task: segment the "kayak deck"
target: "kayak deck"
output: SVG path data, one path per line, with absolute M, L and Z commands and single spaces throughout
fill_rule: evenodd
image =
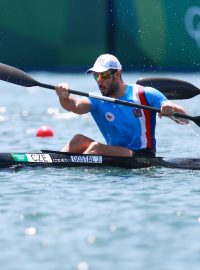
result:
M 152 167 L 154 166 L 159 167 L 172 168 L 192 170 L 200 170 L 200 158 L 174 158 L 152 157 L 118 157 L 112 156 L 90 155 L 70 153 L 61 152 L 45 150 L 42 150 L 42 152 L 34 153 L 0 153 L 0 168 L 21 167 L 25 167 L 29 166 L 34 167 L 78 167 L 85 166 L 93 168 L 94 167 L 115 167 L 132 169 L 136 169 Z
M 78 167 L 82 166 L 97 167 L 103 167 L 108 166 L 126 168 L 139 168 L 150 167 L 149 163 L 145 164 L 145 163 L 139 160 L 138 161 L 134 158 L 122 157 L 104 156 L 96 155 L 90 155 L 69 153 L 59 152 L 54 151 L 50 152 L 45 151 L 41 153 L 0 153 L 0 168 L 17 167 L 31 166 L 54 167 Z

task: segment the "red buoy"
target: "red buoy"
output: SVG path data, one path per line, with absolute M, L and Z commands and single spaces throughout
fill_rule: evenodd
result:
M 36 135 L 38 137 L 49 137 L 54 136 L 54 132 L 53 131 L 50 127 L 47 126 L 43 126 L 41 127 L 37 130 Z

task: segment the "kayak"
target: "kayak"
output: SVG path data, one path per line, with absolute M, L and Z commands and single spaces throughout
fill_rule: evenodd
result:
M 57 151 L 43 150 L 41 152 L 35 153 L 0 153 L 0 168 L 7 168 L 32 167 L 81 167 L 86 166 L 91 168 L 98 167 L 100 168 L 105 167 L 115 167 L 131 169 L 138 169 L 152 167 L 159 167 L 172 168 L 192 170 L 200 170 L 200 158 L 182 158 L 184 157 L 176 158 L 152 157 L 126 157 L 112 156 L 94 155 L 71 153 L 61 152 Z

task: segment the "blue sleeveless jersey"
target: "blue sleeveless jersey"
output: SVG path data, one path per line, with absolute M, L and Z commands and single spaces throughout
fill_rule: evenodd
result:
M 133 150 L 137 150 L 147 148 L 151 149 L 156 149 L 155 131 L 156 121 L 156 113 L 151 111 L 139 109 L 139 108 L 130 107 L 92 98 L 89 98 L 91 105 L 91 109 L 90 111 L 94 119 L 106 141 L 108 145 L 117 146 L 122 146 Z M 118 99 L 132 102 L 138 104 L 146 105 L 158 108 L 160 108 L 167 99 L 162 93 L 155 89 L 150 87 L 144 87 L 134 84 L 136 85 L 127 85 L 126 88 L 125 94 Z

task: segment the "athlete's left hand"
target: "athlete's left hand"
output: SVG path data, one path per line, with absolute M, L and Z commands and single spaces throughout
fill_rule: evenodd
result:
M 166 102 L 161 106 L 160 110 L 160 114 L 161 118 L 162 116 L 166 116 L 170 117 L 174 115 L 173 114 L 175 111 L 176 107 L 174 103 L 170 102 L 166 101 L 168 102 Z
M 184 114 L 186 114 L 186 111 L 181 106 L 169 101 L 166 102 L 162 105 L 160 109 L 162 111 L 159 114 L 160 119 L 162 116 L 166 116 L 170 118 L 176 122 L 176 123 L 185 125 L 189 123 L 189 121 L 187 119 L 177 118 L 172 115 L 176 112 Z

